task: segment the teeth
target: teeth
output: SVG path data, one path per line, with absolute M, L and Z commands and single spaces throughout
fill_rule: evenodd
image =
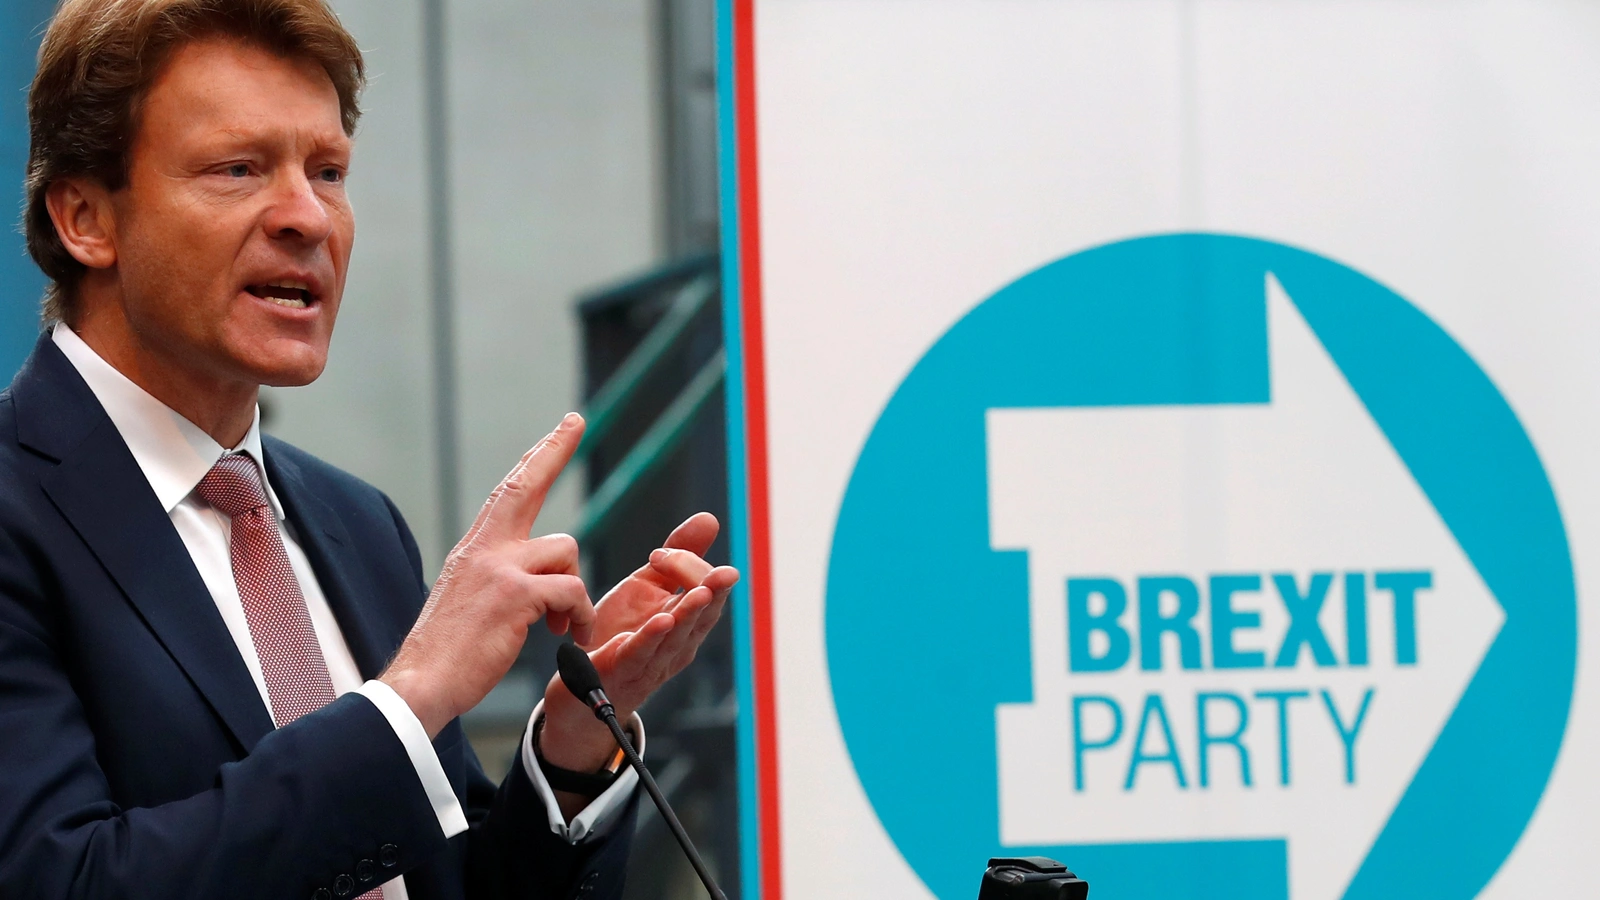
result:
M 294 290 L 299 290 L 310 291 L 310 286 L 307 282 L 292 280 L 269 282 L 266 286 L 284 288 Z
M 269 297 L 264 298 L 275 304 L 289 308 L 302 309 L 307 308 L 307 303 L 302 299 L 294 299 L 275 297 Z M 274 285 L 278 287 L 283 285 Z

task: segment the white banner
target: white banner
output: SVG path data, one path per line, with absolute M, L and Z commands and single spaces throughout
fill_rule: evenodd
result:
M 1052 855 L 1117 900 L 1590 897 L 1586 861 L 1600 833 L 1600 741 L 1581 577 L 1600 561 L 1600 104 L 1600 7 L 1584 3 L 1283 0 L 752 0 L 727 4 L 729 197 L 737 498 L 750 498 L 741 541 L 757 559 L 745 700 L 750 732 L 746 889 L 764 896 L 973 899 L 989 856 Z

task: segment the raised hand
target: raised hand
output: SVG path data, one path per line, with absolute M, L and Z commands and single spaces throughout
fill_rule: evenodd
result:
M 678 526 L 645 565 L 617 584 L 599 603 L 592 641 L 577 641 L 588 650 L 623 721 L 663 685 L 691 662 L 705 637 L 718 620 L 739 572 L 730 566 L 714 567 L 702 559 L 718 533 L 717 519 L 708 513 L 699 513 Z M 615 749 L 607 728 L 595 719 L 589 709 L 570 694 L 555 676 L 546 689 L 544 732 L 540 740 L 541 753 L 554 765 L 579 771 L 598 769 Z
M 577 448 L 585 426 L 581 417 L 574 413 L 529 451 L 491 494 L 470 529 L 448 556 L 440 576 L 409 635 L 381 678 L 409 704 L 431 738 L 453 719 L 475 706 L 505 676 L 525 641 L 529 626 L 543 617 L 552 633 L 571 631 L 580 644 L 594 644 L 595 611 L 579 573 L 578 546 L 572 537 L 560 534 L 530 539 L 529 533 L 550 488 Z

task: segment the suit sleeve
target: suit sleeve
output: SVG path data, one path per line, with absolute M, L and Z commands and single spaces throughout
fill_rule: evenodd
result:
M 146 808 L 123 808 L 115 803 L 98 755 L 115 749 L 98 747 L 61 656 L 49 585 L 14 538 L 0 530 L 0 896 L 46 900 L 143 897 L 180 898 L 313 898 L 321 888 L 337 892 L 339 875 L 354 872 L 359 859 L 391 861 L 378 875 L 398 874 L 433 857 L 446 842 L 405 750 L 378 710 L 363 696 L 351 694 L 264 737 L 245 759 L 220 766 L 211 788 L 177 801 Z
M 465 806 L 470 828 L 464 838 L 466 896 L 475 900 L 548 900 L 578 896 L 620 900 L 638 805 L 637 792 L 605 834 L 571 843 L 551 831 L 547 808 L 521 765 L 515 762 L 498 788 L 485 774 L 470 745 L 462 741 L 466 772 Z M 419 551 L 410 530 L 391 502 L 389 507 L 413 570 L 420 595 L 427 593 Z

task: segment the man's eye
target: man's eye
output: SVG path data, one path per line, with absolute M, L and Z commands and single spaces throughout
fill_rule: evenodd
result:
M 338 183 L 343 181 L 344 175 L 339 169 L 333 168 L 326 168 L 320 171 L 319 176 L 323 181 L 330 183 Z
M 239 178 L 249 177 L 250 171 L 248 164 L 241 163 L 237 163 L 229 166 L 226 171 L 230 177 Z

